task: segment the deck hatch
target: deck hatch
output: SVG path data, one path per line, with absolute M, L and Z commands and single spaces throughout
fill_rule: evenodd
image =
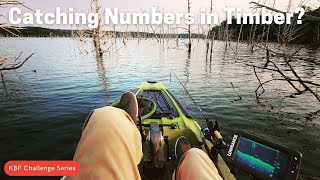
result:
M 142 90 L 138 95 L 138 97 L 146 97 L 151 99 L 156 103 L 157 107 L 155 112 L 152 116 L 151 118 L 155 118 L 170 117 L 175 118 L 173 117 L 178 117 L 177 111 L 169 98 L 163 91 L 159 90 Z

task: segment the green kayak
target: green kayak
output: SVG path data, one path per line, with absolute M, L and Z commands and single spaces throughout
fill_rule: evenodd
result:
M 205 139 L 200 126 L 197 122 L 180 103 L 168 90 L 164 85 L 158 82 L 143 82 L 134 92 L 138 100 L 139 110 L 139 119 L 137 126 L 142 136 L 143 150 L 144 156 L 139 166 L 140 173 L 143 179 L 171 179 L 171 177 L 175 167 L 174 151 L 175 143 L 178 137 L 185 136 L 194 148 L 195 147 L 200 148 L 209 155 L 210 150 L 213 145 L 209 141 Z M 225 179 L 235 179 L 225 162 L 217 152 L 215 157 L 209 156 L 213 161 L 217 167 L 221 176 Z M 120 100 L 117 100 L 110 105 L 116 107 Z M 157 138 L 161 145 L 157 148 Z

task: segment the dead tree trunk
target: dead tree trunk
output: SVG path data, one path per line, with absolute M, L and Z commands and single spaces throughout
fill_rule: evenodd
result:
M 225 24 L 224 34 L 225 46 L 225 50 L 227 50 L 229 36 L 228 25 L 227 21 Z
M 103 51 L 101 45 L 102 34 L 101 27 L 101 16 L 99 15 L 98 18 L 98 27 L 93 30 L 93 40 L 94 46 L 96 53 L 99 57 L 102 57 L 103 55 Z M 92 0 L 91 5 L 92 5 L 92 9 L 94 12 L 99 14 L 99 10 L 100 12 L 99 0 Z
M 188 52 L 190 55 L 191 51 L 191 46 L 192 48 L 191 41 L 191 26 L 189 23 L 188 27 L 188 31 L 189 41 L 187 47 L 188 45 Z M 191 8 L 191 4 L 190 0 L 187 0 L 188 4 L 188 13 L 190 13 Z
M 208 27 L 208 31 L 206 41 L 206 54 L 208 54 L 210 44 L 209 43 L 210 39 L 211 41 L 211 45 L 213 40 L 212 34 L 212 31 L 214 31 L 213 27 L 212 30 L 210 24 L 209 23 Z M 213 9 L 213 0 L 211 0 L 210 9 L 210 13 L 212 13 Z M 212 50 L 212 45 L 211 48 Z

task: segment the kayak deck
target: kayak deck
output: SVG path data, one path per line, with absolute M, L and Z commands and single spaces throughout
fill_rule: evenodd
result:
M 193 147 L 199 148 L 207 152 L 205 146 L 210 141 L 203 142 L 205 141 L 202 134 L 200 126 L 188 112 L 180 103 L 161 83 L 153 82 L 143 82 L 134 92 L 138 100 L 139 108 L 140 110 L 145 112 L 140 112 L 141 116 L 137 126 L 142 133 L 143 159 L 139 165 L 139 168 L 142 179 L 170 179 L 175 168 L 175 164 L 174 149 L 176 140 L 181 136 L 185 136 Z M 150 134 L 151 128 L 150 127 L 157 123 L 162 134 L 161 145 L 156 158 L 153 152 L 151 143 L 147 140 Z M 218 154 L 218 165 L 220 170 L 220 174 L 226 179 L 234 179 L 228 167 Z M 119 99 L 110 105 L 115 106 L 119 103 Z M 142 103 L 140 101 L 151 101 Z M 208 148 L 212 147 L 211 142 Z

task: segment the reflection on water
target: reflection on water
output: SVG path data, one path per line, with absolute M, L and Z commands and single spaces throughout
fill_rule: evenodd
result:
M 188 84 L 189 81 L 190 71 L 189 72 L 190 64 L 191 55 L 189 52 L 187 55 L 188 57 L 186 59 L 185 71 L 184 76 L 186 80 L 185 81 L 185 85 Z
M 104 61 L 103 57 L 97 56 L 96 57 L 97 73 L 98 73 L 99 79 L 100 79 L 102 84 L 103 90 L 107 90 L 108 89 L 107 74 L 106 70 L 104 66 Z
M 252 67 L 244 66 L 243 62 L 264 62 L 265 52 L 258 51 L 251 55 L 246 44 L 240 44 L 238 50 L 239 54 L 236 62 L 231 50 L 225 52 L 225 43 L 215 41 L 212 56 L 206 58 L 206 45 L 205 41 L 194 42 L 192 53 L 188 55 L 186 49 L 178 46 L 174 40 L 161 44 L 154 40 L 128 40 L 125 47 L 121 41 L 115 44 L 117 51 L 100 59 L 96 58 L 94 54 L 78 52 L 89 52 L 92 47 L 91 41 L 83 43 L 69 39 L 50 39 L 42 38 L 12 39 L 0 39 L 11 49 L 24 49 L 25 54 L 36 52 L 32 59 L 20 69 L 6 74 L 6 89 L 0 83 L 0 159 L 2 163 L 12 159 L 71 159 L 80 136 L 82 124 L 87 114 L 94 108 L 100 107 L 108 104 L 120 96 L 123 92 L 136 88 L 142 81 L 153 80 L 163 82 L 171 91 L 197 118 L 202 127 L 206 123 L 174 76 L 170 76 L 170 68 L 177 75 L 209 118 L 219 120 L 222 127 L 222 133 L 227 137 L 231 135 L 232 130 L 241 129 L 280 143 L 284 145 L 301 151 L 304 155 L 301 173 L 301 177 L 320 177 L 320 160 L 313 157 L 320 157 L 319 142 L 320 119 L 317 117 L 308 122 L 305 117 L 307 113 L 319 110 L 320 104 L 308 93 L 292 98 L 287 97 L 294 91 L 287 83 L 276 81 L 264 86 L 266 90 L 260 102 L 263 106 L 256 103 L 254 91 L 259 84 L 254 75 Z M 320 70 L 311 62 L 304 62 L 294 63 L 300 76 L 319 83 Z M 301 52 L 300 56 L 315 59 L 319 63 L 319 53 L 307 50 Z M 262 81 L 272 78 L 272 74 L 266 71 L 256 70 Z M 237 97 L 229 82 L 233 83 L 243 100 L 234 102 Z

